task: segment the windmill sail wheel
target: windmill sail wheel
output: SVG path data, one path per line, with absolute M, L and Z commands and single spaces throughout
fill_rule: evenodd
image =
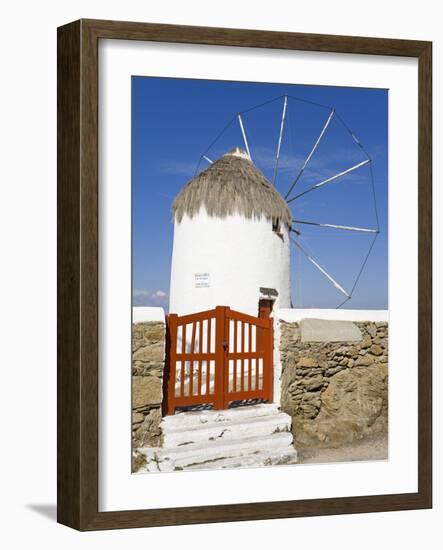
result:
M 283 95 L 238 113 L 233 117 L 202 154 L 197 165 L 196 173 L 234 147 L 241 145 L 250 159 L 276 188 L 290 207 L 293 217 L 291 231 L 293 277 L 297 307 L 340 307 L 352 299 L 380 232 L 371 156 L 335 108 L 288 95 Z

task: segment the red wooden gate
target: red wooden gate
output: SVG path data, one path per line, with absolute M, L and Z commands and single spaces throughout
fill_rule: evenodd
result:
M 219 306 L 213 310 L 182 316 L 171 314 L 167 317 L 167 356 L 164 377 L 164 397 L 163 410 L 164 414 L 174 414 L 176 408 L 204 404 L 212 404 L 215 409 L 226 409 L 231 402 L 254 399 L 272 400 L 273 370 L 273 320 L 258 318 L 238 312 L 224 306 Z

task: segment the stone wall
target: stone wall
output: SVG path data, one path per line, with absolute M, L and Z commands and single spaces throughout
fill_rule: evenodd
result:
M 161 322 L 140 322 L 132 325 L 132 439 L 134 452 L 138 447 L 159 446 L 162 442 L 162 435 L 160 430 L 163 376 L 165 352 L 165 324 Z M 135 463 L 133 469 L 137 471 L 137 453 L 135 453 Z
M 361 340 L 353 342 L 302 342 L 299 323 L 280 321 L 281 338 L 280 349 L 282 370 L 281 381 L 281 409 L 293 417 L 293 429 L 296 447 L 334 447 L 370 436 L 387 433 L 388 419 L 388 324 L 384 322 L 355 322 L 361 332 Z

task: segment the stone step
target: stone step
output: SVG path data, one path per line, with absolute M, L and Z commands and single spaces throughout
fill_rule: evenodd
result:
M 293 448 L 289 447 L 287 451 L 281 451 L 277 453 L 270 451 L 261 451 L 250 455 L 214 460 L 206 464 L 202 463 L 191 465 L 183 469 L 188 470 L 217 469 L 222 469 L 251 468 L 275 465 L 282 465 L 295 464 L 297 461 L 297 453 Z
M 276 404 L 268 404 L 266 403 L 232 408 L 224 410 L 215 410 L 189 411 L 178 413 L 174 415 L 166 416 L 162 421 L 162 430 L 182 430 L 190 427 L 208 423 L 225 422 L 233 420 L 245 420 L 249 418 L 266 416 L 279 414 L 280 410 Z
M 251 437 L 238 440 L 225 441 L 221 439 L 200 444 L 193 444 L 174 447 L 150 448 L 146 447 L 138 450 L 146 457 L 148 463 L 147 470 L 163 472 L 194 468 L 209 468 L 219 460 L 235 458 L 241 459 L 250 456 L 245 460 L 249 463 L 253 462 L 250 455 L 258 455 L 263 452 L 267 452 L 271 456 L 292 455 L 295 461 L 296 453 L 292 445 L 293 439 L 291 432 L 279 432 L 263 437 Z
M 220 439 L 227 440 L 242 439 L 270 435 L 276 432 L 286 432 L 290 431 L 291 425 L 291 417 L 284 413 L 280 412 L 276 414 L 245 418 L 230 417 L 230 419 L 223 421 L 201 423 L 195 426 L 182 428 L 166 426 L 163 430 L 165 447 L 181 446 L 206 442 L 207 444 Z

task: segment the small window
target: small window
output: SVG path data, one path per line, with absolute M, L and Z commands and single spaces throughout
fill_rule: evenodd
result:
M 278 218 L 272 218 L 272 230 L 276 233 L 280 235 L 281 233 L 281 226 L 280 219 Z

